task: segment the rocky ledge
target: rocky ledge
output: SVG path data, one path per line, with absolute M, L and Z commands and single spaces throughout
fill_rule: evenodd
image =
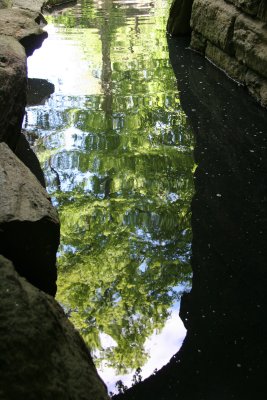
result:
M 27 399 L 32 400 L 40 399 L 45 400 L 55 399 L 60 400 L 74 399 L 79 400 L 107 400 L 106 389 L 98 375 L 88 350 L 80 336 L 66 317 L 60 306 L 52 297 L 37 289 L 17 274 L 11 262 L 0 255 L 0 293 L 1 297 L 0 318 L 0 339 L 0 398 L 7 400 Z
M 40 47 L 47 34 L 43 29 L 46 22 L 41 12 L 44 0 L 0 0 L 0 205 L 0 294 L 2 299 L 0 309 L 0 398 L 7 400 L 23 398 L 32 399 L 47 399 L 104 400 L 108 398 L 106 387 L 98 375 L 89 352 L 82 339 L 68 320 L 60 306 L 53 297 L 56 293 L 56 255 L 59 243 L 60 227 L 58 216 L 45 189 L 44 177 L 38 161 L 21 130 L 26 105 L 27 87 L 27 56 L 31 55 L 36 48 Z
M 173 35 L 178 35 L 187 33 L 192 29 L 191 44 L 191 48 L 200 52 L 231 77 L 246 86 L 251 94 L 259 101 L 262 106 L 267 107 L 267 4 L 266 0 L 174 0 L 170 13 L 168 24 L 168 31 Z

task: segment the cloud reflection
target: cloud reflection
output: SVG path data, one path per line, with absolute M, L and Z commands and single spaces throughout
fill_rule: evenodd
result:
M 94 37 L 96 33 L 88 29 L 76 29 L 76 34 L 72 36 L 68 35 L 68 40 L 65 40 L 66 33 L 61 30 L 59 35 L 56 27 L 49 23 L 45 29 L 48 32 L 50 40 L 45 41 L 40 49 L 36 50 L 34 56 L 28 58 L 28 68 L 30 72 L 30 77 L 35 78 L 42 76 L 43 79 L 47 79 L 55 85 L 55 92 L 66 95 L 79 96 L 97 94 L 101 93 L 101 81 L 96 72 L 94 66 L 96 62 L 95 57 L 94 46 L 92 46 L 91 55 L 84 52 L 83 43 L 86 40 L 90 40 L 91 43 L 94 43 Z
M 172 312 L 164 327 L 160 333 L 155 330 L 153 334 L 145 341 L 145 350 L 150 356 L 148 361 L 142 368 L 141 376 L 144 379 L 151 375 L 155 370 L 166 364 L 175 353 L 179 350 L 186 335 L 186 330 L 178 314 L 180 304 L 177 302 L 172 309 Z M 112 368 L 105 367 L 102 369 L 97 369 L 100 375 L 107 385 L 110 391 L 114 393 L 117 392 L 115 384 L 120 378 L 126 386 L 130 387 L 132 384 L 133 373 L 118 376 Z M 106 335 L 102 335 L 101 338 L 103 347 L 117 345 L 111 338 Z

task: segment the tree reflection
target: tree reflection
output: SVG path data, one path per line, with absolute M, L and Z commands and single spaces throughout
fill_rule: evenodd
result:
M 65 307 L 74 323 L 97 356 L 99 363 L 103 360 L 120 372 L 141 367 L 147 358 L 144 346 L 146 339 L 156 330 L 160 331 L 166 322 L 172 305 L 180 297 L 180 292 L 190 285 L 191 272 L 189 265 L 191 236 L 190 223 L 190 203 L 193 193 L 192 172 L 194 165 L 192 156 L 193 138 L 175 91 L 175 79 L 168 62 L 165 40 L 165 29 L 166 19 L 159 8 L 152 13 L 147 5 L 145 11 L 153 22 L 149 24 L 139 23 L 139 15 L 144 14 L 144 8 L 139 12 L 134 7 L 106 1 L 99 10 L 94 6 L 88 8 L 88 2 L 82 2 L 82 16 L 78 21 L 75 11 L 54 18 L 54 24 L 63 24 L 70 32 L 75 23 L 84 31 L 77 46 L 85 47 L 84 37 L 91 38 L 87 46 L 92 46 L 92 41 L 100 41 L 101 45 L 94 43 L 93 48 L 102 52 L 93 55 L 93 59 L 100 60 L 101 65 L 93 65 L 101 82 L 101 93 L 79 98 L 71 96 L 66 97 L 62 108 L 57 107 L 59 100 L 57 94 L 49 100 L 48 107 L 31 111 L 38 122 L 45 121 L 39 128 L 40 137 L 37 147 L 38 153 L 43 163 L 51 194 L 59 210 L 61 221 L 61 243 L 58 260 L 58 299 Z M 102 339 L 104 334 L 110 336 L 113 344 L 107 346 Z M 90 33 L 96 27 L 99 35 Z

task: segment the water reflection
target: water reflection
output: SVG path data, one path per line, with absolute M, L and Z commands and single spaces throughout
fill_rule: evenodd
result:
M 196 191 L 192 201 L 192 266 L 193 272 L 192 291 L 182 297 L 180 314 L 187 328 L 187 335 L 181 349 L 164 368 L 140 385 L 134 387 L 124 396 L 115 396 L 116 399 L 131 400 L 139 399 L 170 400 L 228 399 L 247 400 L 266 397 L 266 340 L 267 336 L 266 313 L 267 299 L 266 295 L 267 273 L 266 265 L 267 253 L 267 232 L 266 228 L 267 214 L 267 112 L 256 104 L 243 88 L 228 79 L 224 74 L 188 48 L 188 44 L 181 40 L 169 39 L 170 55 L 175 72 L 182 105 L 189 117 L 196 136 L 195 158 L 198 165 L 194 177 Z
M 49 38 L 29 62 L 30 77 L 47 79 L 55 85 L 55 92 L 43 106 L 28 107 L 25 122 L 26 131 L 38 134 L 35 147 L 44 168 L 49 191 L 60 212 L 61 224 L 61 244 L 58 256 L 59 279 L 58 284 L 58 298 L 94 352 L 100 369 L 105 367 L 104 377 L 106 381 L 111 368 L 120 375 L 145 365 L 143 376 L 162 366 L 179 347 L 184 333 L 183 324 L 177 322 L 177 309 L 181 292 L 189 289 L 191 276 L 189 261 L 191 250 L 190 204 L 193 193 L 193 137 L 175 89 L 175 79 L 169 63 L 165 34 L 168 4 L 163 1 L 130 3 L 109 1 L 94 3 L 82 0 L 74 8 L 49 19 Z M 152 337 L 157 340 L 155 334 L 173 335 L 164 346 L 163 355 L 156 357 L 155 365 L 148 361 Z

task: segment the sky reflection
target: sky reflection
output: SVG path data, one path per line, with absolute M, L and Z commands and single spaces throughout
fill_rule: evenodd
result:
M 95 60 L 95 55 L 99 53 L 99 49 L 89 48 L 89 54 L 84 52 L 82 45 L 86 30 L 86 40 L 90 40 L 91 36 L 97 35 L 97 32 L 90 29 L 78 29 L 74 34 L 64 33 L 64 28 L 56 27 L 52 24 L 48 24 L 45 28 L 49 35 L 49 39 L 43 42 L 42 47 L 35 51 L 34 55 L 28 58 L 28 64 L 29 76 L 32 78 L 40 78 L 47 79 L 55 85 L 55 92 L 61 95 L 78 96 L 95 95 L 101 93 L 101 70 L 99 64 L 101 65 L 100 60 Z
M 175 354 L 182 344 L 186 333 L 186 330 L 178 314 L 179 310 L 179 303 L 176 303 L 173 307 L 172 312 L 164 327 L 160 333 L 155 330 L 151 336 L 146 341 L 144 345 L 146 352 L 151 355 L 146 364 L 142 367 L 141 376 L 144 379 L 153 374 L 155 370 L 168 363 L 171 357 Z M 133 373 L 131 373 L 119 376 L 115 373 L 114 369 L 106 367 L 101 367 L 97 370 L 111 392 L 115 393 L 117 389 L 115 385 L 120 378 L 126 386 L 131 387 L 132 385 Z M 106 335 L 103 335 L 103 344 L 109 346 L 116 346 L 116 342 Z

